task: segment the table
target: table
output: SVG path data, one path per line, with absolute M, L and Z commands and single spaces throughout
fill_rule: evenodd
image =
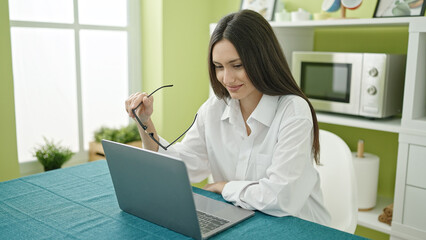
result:
M 121 211 L 118 205 L 107 165 L 105 159 L 76 166 L 47 172 L 0 183 L 0 239 L 7 239 L 190 239 L 185 236 Z M 213 237 L 212 239 L 349 239 L 363 239 L 363 238 L 294 217 L 285 217 L 279 218 L 256 212 L 253 217 Z M 196 188 L 192 188 L 195 192 L 217 200 L 224 201 L 220 195 Z

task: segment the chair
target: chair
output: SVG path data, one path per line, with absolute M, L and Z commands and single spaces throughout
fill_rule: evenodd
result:
M 346 143 L 338 136 L 333 133 L 324 130 L 320 130 L 319 140 L 320 142 L 320 160 L 321 164 L 317 166 L 321 181 L 321 186 L 323 194 L 325 207 L 329 212 L 331 216 L 331 222 L 330 227 L 338 229 L 350 233 L 354 233 L 357 223 L 357 218 L 358 214 L 357 207 L 357 192 L 355 174 L 352 159 L 352 155 L 350 150 Z

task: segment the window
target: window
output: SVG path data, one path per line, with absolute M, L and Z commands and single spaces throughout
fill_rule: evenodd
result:
M 9 3 L 15 98 L 18 154 L 19 162 L 34 161 L 32 153 L 35 146 L 43 143 L 43 137 L 70 147 L 76 154 L 75 158 L 87 159 L 88 142 L 92 141 L 94 131 L 102 126 L 117 127 L 126 125 L 130 122 L 124 109 L 124 102 L 130 93 L 140 89 L 139 54 L 139 9 L 138 0 L 10 0 Z

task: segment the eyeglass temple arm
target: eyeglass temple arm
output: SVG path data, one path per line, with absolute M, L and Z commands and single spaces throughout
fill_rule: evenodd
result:
M 194 124 L 196 120 L 198 113 L 197 113 L 194 118 L 193 122 L 192 123 L 188 128 L 189 129 L 187 129 L 177 138 L 167 146 L 165 147 L 167 148 L 171 146 L 172 145 L 184 135 L 185 135 Z
M 162 148 L 167 151 L 167 148 L 171 145 L 169 145 L 166 147 L 163 146 L 159 141 L 155 139 L 154 134 L 155 133 L 148 133 L 148 134 L 155 143 Z
M 136 107 L 135 109 L 132 109 L 132 111 L 136 119 L 140 125 L 143 129 L 145 132 L 148 127 L 142 123 L 140 119 L 139 120 L 139 116 L 138 118 L 135 111 L 136 111 Z
M 145 130 L 146 132 L 147 126 L 143 124 L 137 116 L 135 110 L 140 107 L 140 104 L 141 106 L 143 102 L 139 103 L 133 110 L 132 108 L 132 112 L 134 115 L 139 124 L 142 126 L 143 130 Z M 147 97 L 149 97 L 155 93 L 157 91 L 163 88 L 167 87 L 171 87 L 174 85 L 166 85 L 162 86 L 158 88 L 148 95 Z
M 167 146 L 165 147 L 154 137 L 154 133 L 148 133 L 146 130 L 147 128 L 148 127 L 141 123 L 141 122 L 137 116 L 136 118 L 137 120 L 144 130 L 146 134 L 147 133 L 150 136 L 152 140 L 162 148 L 167 151 L 167 147 L 168 148 L 172 145 L 178 140 L 185 134 L 189 131 L 189 130 L 194 124 L 198 115 L 198 113 L 197 113 L 194 118 L 193 122 L 192 123 L 185 132 L 184 132 L 177 138 Z M 134 110 L 135 109 L 131 110 L 134 111 Z
M 196 120 L 198 113 L 196 114 L 192 123 L 189 127 L 189 128 L 185 130 L 182 134 L 167 146 L 165 147 L 157 140 L 156 139 L 155 140 L 154 133 L 149 133 L 146 131 L 147 127 L 148 126 L 144 125 L 136 114 L 136 109 L 142 105 L 142 103 L 141 101 L 132 111 L 135 117 L 138 122 L 142 127 L 145 132 L 151 137 L 153 141 L 159 145 L 159 146 L 165 150 L 172 145 L 184 135 L 185 135 L 194 124 Z M 165 85 L 158 88 L 148 95 L 147 97 L 149 97 L 159 90 L 166 87 L 171 87 L 174 85 Z
M 158 88 L 148 95 L 147 97 L 150 97 L 152 95 L 157 91 L 163 88 L 168 87 L 173 87 L 173 85 L 166 85 L 162 86 Z M 142 105 L 142 102 L 140 103 L 132 110 L 134 114 L 134 112 L 133 110 L 135 110 Z
M 189 128 L 184 132 L 177 138 L 171 143 L 168 146 L 164 147 L 156 138 L 155 140 L 154 133 L 148 133 L 152 140 L 156 143 L 162 148 L 167 151 L 167 147 L 168 148 L 172 145 L 178 140 L 192 127 L 196 120 L 198 114 L 198 112 L 195 116 L 193 121 Z

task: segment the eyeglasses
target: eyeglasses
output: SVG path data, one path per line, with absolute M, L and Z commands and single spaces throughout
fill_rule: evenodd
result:
M 165 150 L 175 143 L 177 141 L 184 135 L 186 134 L 186 133 L 193 125 L 194 124 L 197 117 L 197 114 L 196 114 L 192 123 L 189 127 L 189 128 L 185 130 L 182 134 L 168 145 L 166 146 L 162 145 L 159 141 L 160 140 L 155 139 L 154 134 L 155 133 L 148 133 L 147 130 L 148 127 L 142 123 L 142 122 L 139 118 L 136 113 L 136 109 L 137 109 L 142 105 L 142 101 L 140 104 L 135 107 L 132 111 L 137 121 L 143 129 L 150 137 L 150 138 L 162 148 Z M 174 86 L 172 85 L 165 85 L 158 88 L 148 95 L 147 97 L 149 97 L 155 93 L 157 91 L 163 88 L 170 87 Z

